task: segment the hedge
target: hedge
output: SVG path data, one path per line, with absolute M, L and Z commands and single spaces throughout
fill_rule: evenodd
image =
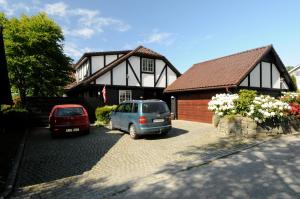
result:
M 109 121 L 111 112 L 116 109 L 117 105 L 114 105 L 110 106 L 105 106 L 96 108 L 95 114 L 96 116 L 97 121 L 103 123 L 108 123 Z

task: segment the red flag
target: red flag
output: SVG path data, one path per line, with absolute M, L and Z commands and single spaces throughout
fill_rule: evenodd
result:
M 104 102 L 105 104 L 107 99 L 106 96 L 106 86 L 105 84 L 102 90 L 102 94 Z

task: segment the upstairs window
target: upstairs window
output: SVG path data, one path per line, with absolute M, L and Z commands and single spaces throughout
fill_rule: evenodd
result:
M 143 58 L 142 61 L 142 72 L 144 72 L 153 73 L 154 71 L 154 59 Z

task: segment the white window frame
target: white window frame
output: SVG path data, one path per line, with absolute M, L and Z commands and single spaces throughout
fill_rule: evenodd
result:
M 153 73 L 154 71 L 154 66 L 155 68 L 154 64 L 154 61 L 156 60 L 147 58 L 142 58 L 142 72 Z
M 125 101 L 132 100 L 132 91 L 130 90 L 119 90 L 119 103 L 121 103 Z

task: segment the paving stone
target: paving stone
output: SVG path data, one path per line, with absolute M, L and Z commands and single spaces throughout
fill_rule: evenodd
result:
M 128 136 L 119 131 L 110 131 L 105 128 L 93 127 L 89 135 L 67 137 L 55 139 L 51 139 L 49 130 L 45 128 L 39 128 L 33 129 L 27 143 L 17 184 L 18 187 L 13 197 L 18 198 L 103 198 L 111 196 L 130 189 L 134 181 L 146 177 L 164 177 L 159 175 L 164 165 L 174 164 L 174 173 L 179 169 L 187 169 L 219 156 L 225 155 L 233 150 L 244 148 L 255 143 L 249 142 L 230 148 L 220 148 L 222 143 L 226 142 L 228 138 L 217 132 L 216 128 L 209 124 L 181 121 L 173 121 L 173 129 L 167 137 L 159 136 L 146 136 L 134 141 Z M 214 146 L 219 143 L 220 146 Z

